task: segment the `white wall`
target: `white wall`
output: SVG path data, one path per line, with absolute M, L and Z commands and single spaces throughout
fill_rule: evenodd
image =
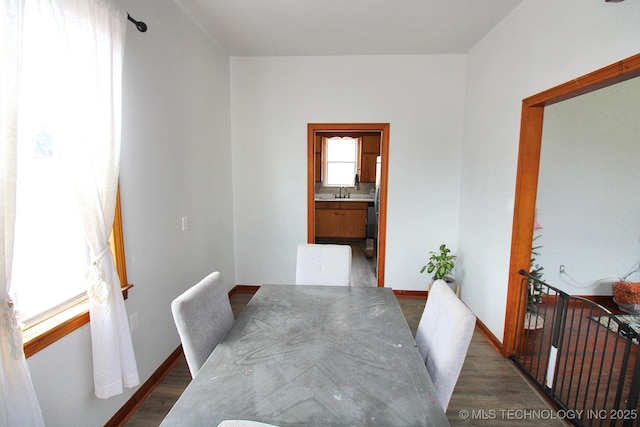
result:
M 426 289 L 429 277 L 418 273 L 429 252 L 445 242 L 455 250 L 456 246 L 465 61 L 464 55 L 437 56 L 275 57 L 231 57 L 231 81 L 235 230 L 237 279 L 239 284 L 293 283 L 295 278 L 295 256 L 297 244 L 306 241 L 307 124 L 342 122 L 390 122 L 387 248 L 385 286 L 397 289 Z
M 488 35 L 470 51 L 467 57 L 467 77 L 460 203 L 459 254 L 463 263 L 462 280 L 464 288 L 463 299 L 499 340 L 503 336 L 512 222 L 512 203 L 514 195 L 522 99 L 637 53 L 640 45 L 640 2 L 606 3 L 602 1 L 565 0 L 561 2 L 546 0 L 525 0 Z
M 445 241 L 461 256 L 457 276 L 462 281 L 462 297 L 497 337 L 502 337 L 512 219 L 509 205 L 514 189 L 521 99 L 637 52 L 640 45 L 640 3 L 631 1 L 615 4 L 577 0 L 526 0 L 467 55 L 306 58 L 231 58 L 231 79 L 228 59 L 215 43 L 205 38 L 170 0 L 117 0 L 118 4 L 151 27 L 145 35 L 129 29 L 125 62 L 123 143 L 121 185 L 129 281 L 135 285 L 126 304 L 129 313 L 139 313 L 140 328 L 132 335 L 143 383 L 179 343 L 169 311 L 170 300 L 214 268 L 222 271 L 228 285 L 294 281 L 295 246 L 306 238 L 306 124 L 310 122 L 391 122 L 386 285 L 399 289 L 425 289 L 428 279 L 418 273 L 429 251 Z M 105 401 L 93 397 L 89 329 L 84 327 L 28 359 L 34 383 L 48 426 L 87 426 L 104 424 L 129 398 L 134 390 Z M 189 231 L 180 232 L 180 217 L 189 217 Z
M 121 191 L 128 278 L 136 286 L 130 291 L 126 306 L 129 314 L 138 313 L 140 327 L 132 335 L 141 382 L 145 381 L 179 344 L 170 310 L 170 301 L 210 271 L 221 270 L 229 288 L 235 284 L 235 269 L 233 255 L 230 125 L 229 58 L 216 44 L 203 35 L 171 0 L 119 0 L 118 5 L 149 25 L 148 33 L 138 33 L 132 24 L 128 28 L 124 69 L 123 124 L 123 142 L 121 164 Z M 106 400 L 97 399 L 93 393 L 89 329 L 87 325 L 28 359 L 36 391 L 48 426 L 103 426 L 136 390 L 125 390 L 125 394 Z M 181 232 L 181 216 L 188 216 L 188 231 Z
M 640 141 L 640 77 L 546 107 L 544 123 L 538 192 L 536 203 L 539 221 L 543 227 L 535 243 L 542 246 L 537 260 L 544 269 L 544 280 L 570 294 L 597 295 L 612 295 L 611 283 L 638 267 L 640 259 Z M 559 275 L 559 265 L 564 265 L 567 274 Z M 628 278 L 638 280 L 638 273 Z

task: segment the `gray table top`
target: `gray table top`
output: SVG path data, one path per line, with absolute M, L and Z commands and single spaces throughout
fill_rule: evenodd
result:
M 435 396 L 434 388 L 394 294 L 390 288 L 283 285 L 263 285 L 248 304 L 225 338 L 217 347 L 164 420 L 161 426 L 216 426 L 226 418 L 259 421 L 280 426 L 430 426 L 449 425 L 445 414 Z

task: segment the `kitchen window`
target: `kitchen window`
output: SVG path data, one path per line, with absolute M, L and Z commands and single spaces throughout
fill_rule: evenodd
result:
M 326 154 L 325 173 L 326 179 L 323 185 L 333 187 L 350 186 L 354 186 L 354 180 L 358 170 L 358 138 L 348 137 L 331 137 L 325 139 Z

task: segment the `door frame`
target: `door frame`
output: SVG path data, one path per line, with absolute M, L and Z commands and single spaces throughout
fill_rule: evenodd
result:
M 532 245 L 540 158 L 542 140 L 544 107 L 636 77 L 640 76 L 640 53 L 585 75 L 522 100 L 521 125 L 516 182 L 510 263 L 502 353 L 507 357 L 515 354 L 524 329 L 518 326 L 525 315 L 526 301 L 526 287 L 521 285 L 524 278 L 519 270 L 529 271 Z
M 388 177 L 388 160 L 390 123 L 308 123 L 307 160 L 308 177 L 307 182 L 307 222 L 308 226 L 307 239 L 308 243 L 315 243 L 315 237 L 315 151 L 314 146 L 316 133 L 330 131 L 381 131 L 381 162 L 378 227 L 377 270 L 377 287 L 384 287 L 386 248 L 387 191 Z

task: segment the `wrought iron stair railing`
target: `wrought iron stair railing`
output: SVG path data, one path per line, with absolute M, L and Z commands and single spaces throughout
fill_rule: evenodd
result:
M 640 359 L 638 355 L 638 333 L 628 323 L 622 322 L 606 308 L 585 298 L 570 295 L 521 271 L 523 277 L 522 284 L 528 294 L 521 299 L 527 304 L 526 314 L 519 324 L 520 338 L 516 354 L 511 358 L 523 372 L 562 413 L 566 421 L 579 426 L 640 426 L 640 409 L 638 405 L 638 396 L 640 389 Z

